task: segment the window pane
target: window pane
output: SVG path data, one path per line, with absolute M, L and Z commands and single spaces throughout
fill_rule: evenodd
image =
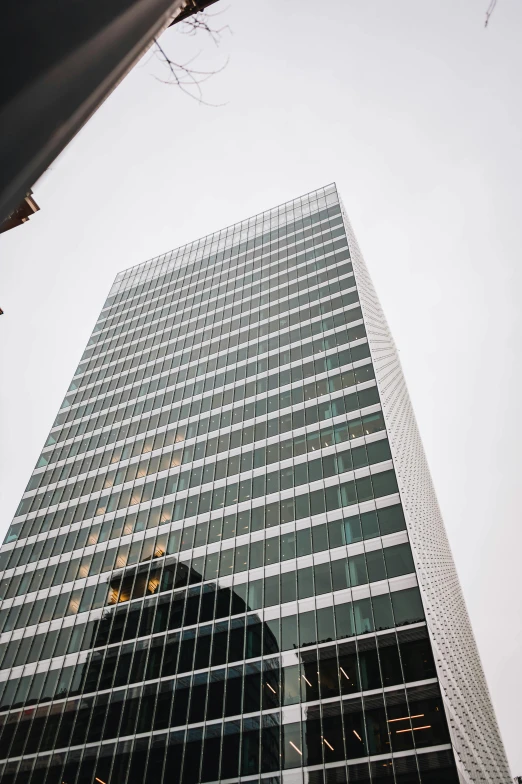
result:
M 315 612 L 314 610 L 302 613 L 299 613 L 299 637 L 301 646 L 306 646 L 315 644 L 317 638 L 315 624 Z
M 317 609 L 317 628 L 318 626 L 317 639 L 317 643 L 323 643 L 331 641 L 335 639 L 334 614 L 333 607 L 328 607 L 324 608 Z
M 405 624 L 418 622 L 424 620 L 424 613 L 418 587 L 392 593 L 392 602 L 395 620 L 397 626 Z
M 315 586 L 315 595 L 318 595 L 331 592 L 332 588 L 330 569 L 330 562 L 316 565 L 314 568 Z
M 335 616 L 337 635 L 338 639 L 354 636 L 354 628 L 353 607 L 352 603 L 343 603 L 335 606 Z
M 374 613 L 375 629 L 378 630 L 392 628 L 394 624 L 390 596 L 389 594 L 385 594 L 371 598 L 372 599 Z
M 306 567 L 298 570 L 297 574 L 298 576 L 298 598 L 301 599 L 310 597 L 314 595 L 313 574 L 313 567 Z
M 378 581 L 386 579 L 387 576 L 384 564 L 383 550 L 379 549 L 380 550 L 371 551 L 366 553 L 367 566 L 369 581 L 372 582 Z
M 414 572 L 414 565 L 411 550 L 409 545 L 405 543 L 394 547 L 384 549 L 384 555 L 386 562 L 386 568 L 389 578 L 398 576 Z
M 373 621 L 371 609 L 371 603 L 369 598 L 357 601 L 353 603 L 355 622 L 355 628 L 356 634 L 364 634 L 373 631 Z
M 404 530 L 406 527 L 402 506 L 399 504 L 387 507 L 378 510 L 378 516 L 380 529 L 383 536 L 400 530 Z

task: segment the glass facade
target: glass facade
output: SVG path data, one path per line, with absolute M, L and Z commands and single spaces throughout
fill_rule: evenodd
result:
M 402 499 L 338 193 L 333 184 L 118 275 L 0 550 L 0 768 L 1 784 L 152 784 L 243 781 L 428 784 L 459 781 Z

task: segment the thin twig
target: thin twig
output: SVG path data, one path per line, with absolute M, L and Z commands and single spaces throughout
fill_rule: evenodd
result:
M 495 9 L 497 2 L 497 0 L 490 0 L 490 4 L 486 12 L 485 25 L 483 26 L 487 27 L 492 14 Z
M 164 62 L 168 66 L 173 80 L 163 80 L 156 77 L 158 81 L 167 84 L 173 84 L 181 89 L 182 91 L 202 104 L 215 107 L 221 106 L 224 104 L 213 104 L 208 102 L 203 99 L 202 94 L 201 85 L 213 76 L 224 70 L 228 64 L 228 58 L 221 68 L 211 71 L 203 71 L 197 70 L 188 66 L 200 55 L 196 55 L 185 63 L 176 63 L 171 60 L 159 43 L 155 38 L 155 44 Z M 186 87 L 192 87 L 196 89 L 197 93 L 196 95 Z
M 174 62 L 159 43 L 155 38 L 156 54 L 160 54 L 160 60 L 168 67 L 171 77 L 168 81 L 156 77 L 158 81 L 168 84 L 173 84 L 181 89 L 185 93 L 202 104 L 215 107 L 224 105 L 210 103 L 204 100 L 201 85 L 211 77 L 221 72 L 228 64 L 228 60 L 218 69 L 211 71 L 204 71 L 193 68 L 191 64 L 196 60 L 200 53 L 184 63 Z M 219 15 L 200 12 L 183 21 L 178 29 L 182 34 L 194 36 L 201 31 L 206 32 L 212 39 L 215 45 L 219 45 L 222 33 L 230 27 L 224 26 L 218 29 L 214 29 L 209 22 L 210 18 Z
M 202 12 L 189 17 L 180 24 L 179 33 L 190 36 L 195 36 L 198 32 L 203 31 L 208 34 L 216 45 L 219 45 L 223 31 L 231 32 L 230 28 L 227 24 L 220 28 L 215 29 L 211 27 L 208 20 L 219 15 L 219 13 L 211 14 L 207 12 Z

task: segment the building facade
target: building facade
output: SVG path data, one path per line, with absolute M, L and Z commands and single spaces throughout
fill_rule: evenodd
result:
M 393 342 L 334 184 L 118 274 L 0 551 L 0 773 L 2 784 L 157 784 L 235 781 L 293 784 L 510 782 L 511 778 Z

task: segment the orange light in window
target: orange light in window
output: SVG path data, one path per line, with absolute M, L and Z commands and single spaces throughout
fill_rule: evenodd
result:
M 158 587 L 160 582 L 158 578 L 152 578 L 154 579 L 150 579 L 148 583 L 147 588 L 149 594 L 154 594 Z
M 409 728 L 396 731 L 396 734 L 399 734 L 412 731 L 422 730 L 426 729 L 431 728 L 431 725 L 423 725 L 425 726 L 417 727 L 412 728 L 414 729 Z
M 390 723 L 400 721 L 404 721 L 410 719 L 414 719 L 422 717 L 424 717 L 424 714 L 417 714 L 415 715 L 402 717 L 389 720 L 388 719 L 388 723 Z

